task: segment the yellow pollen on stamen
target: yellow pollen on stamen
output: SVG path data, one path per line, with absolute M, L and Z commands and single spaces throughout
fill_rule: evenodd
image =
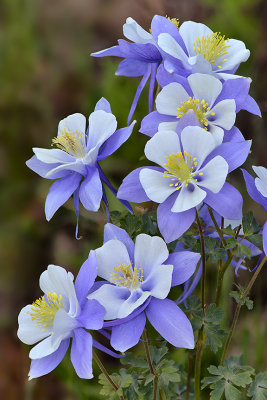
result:
M 203 175 L 203 173 L 194 172 L 195 168 L 197 167 L 197 163 L 196 158 L 194 158 L 189 154 L 186 151 L 174 154 L 173 153 L 166 157 L 167 162 L 163 164 L 166 170 L 165 170 L 163 176 L 172 180 L 170 181 L 175 181 L 175 183 L 170 183 L 169 186 L 173 187 L 178 191 L 184 184 L 186 188 L 190 182 L 196 182 L 195 175 Z
M 179 29 L 179 19 L 175 18 L 171 18 L 166 15 L 166 17 L 169 21 L 173 23 L 174 26 L 178 29 Z
M 34 302 L 33 301 L 31 311 L 26 312 L 32 317 L 32 321 L 36 321 L 35 327 L 42 328 L 42 331 L 45 331 L 49 327 L 53 325 L 54 319 L 56 314 L 60 308 L 63 308 L 62 295 L 57 295 L 56 293 L 52 293 L 48 292 L 46 295 L 41 297 Z
M 77 158 L 83 158 L 86 154 L 86 135 L 82 132 L 76 131 L 78 130 L 72 131 L 68 131 L 65 129 L 64 131 L 60 132 L 60 135 L 52 139 L 52 143 L 51 146 L 55 145 L 60 149 L 69 154 Z
M 209 113 L 210 109 L 209 104 L 203 99 L 200 101 L 199 99 L 195 99 L 195 97 L 188 97 L 190 98 L 186 101 L 182 101 L 181 105 L 177 110 L 177 117 L 179 120 L 182 116 L 186 114 L 189 109 L 190 111 L 190 109 L 194 111 L 202 128 L 206 129 L 207 131 L 208 123 L 208 118 L 209 116 L 213 116 L 215 115 L 214 111 Z
M 196 54 L 202 54 L 205 60 L 214 66 L 218 68 L 222 68 L 220 64 L 226 62 L 227 58 L 222 59 L 220 58 L 228 53 L 228 47 L 231 47 L 228 43 L 230 39 L 225 39 L 225 36 L 220 34 L 220 32 L 216 32 L 214 33 L 205 35 L 201 37 L 196 38 L 193 42 L 193 47 Z
M 137 266 L 136 262 L 133 268 L 131 261 L 129 264 L 125 264 L 119 263 L 119 265 L 113 268 L 110 278 L 110 282 L 116 284 L 114 285 L 122 287 L 126 289 L 133 290 L 138 289 L 143 281 L 143 270 L 141 265 Z

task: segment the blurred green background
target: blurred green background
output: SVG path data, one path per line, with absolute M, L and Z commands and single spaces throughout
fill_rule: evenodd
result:
M 40 178 L 25 166 L 25 161 L 32 156 L 32 147 L 49 147 L 52 139 L 56 134 L 59 120 L 72 113 L 79 112 L 89 115 L 98 99 L 103 96 L 109 100 L 120 127 L 125 126 L 129 109 L 139 80 L 114 76 L 118 60 L 92 58 L 89 53 L 114 45 L 122 35 L 122 26 L 129 15 L 148 30 L 153 14 L 166 15 L 179 18 L 181 22 L 189 19 L 207 24 L 215 31 L 220 31 L 227 36 L 242 40 L 251 51 L 251 57 L 245 65 L 241 65 L 238 73 L 252 78 L 251 94 L 259 101 L 263 116 L 263 120 L 240 111 L 236 123 L 246 138 L 253 138 L 252 154 L 246 165 L 249 169 L 251 164 L 266 165 L 267 59 L 266 47 L 267 25 L 267 2 L 263 0 L 176 0 L 71 0 L 0 0 L 0 180 L 1 184 L 0 201 L 1 218 L 0 225 L 0 398 L 6 400 L 36 400 L 99 399 L 97 381 L 83 382 L 77 379 L 67 360 L 50 375 L 27 383 L 27 376 L 29 365 L 27 346 L 23 346 L 16 337 L 17 316 L 21 308 L 41 296 L 38 281 L 41 272 L 51 263 L 64 266 L 76 273 L 91 249 L 101 245 L 105 217 L 103 213 L 81 212 L 80 230 L 83 240 L 76 241 L 74 237 L 75 219 L 71 201 L 58 211 L 50 223 L 46 222 L 44 214 L 44 203 L 51 181 Z M 264 345 L 266 341 L 266 270 L 265 275 L 257 283 L 252 295 L 255 301 L 255 310 L 251 312 L 243 310 L 232 345 L 233 354 L 244 353 L 245 361 L 250 363 L 259 370 L 266 368 L 267 358 Z M 143 147 L 147 139 L 138 133 L 141 119 L 147 112 L 147 95 L 143 93 L 135 117 L 138 122 L 132 137 L 117 153 L 101 165 L 117 188 L 123 177 L 135 167 L 142 164 Z M 244 210 L 252 208 L 259 222 L 264 222 L 265 216 L 260 207 L 252 203 L 246 194 L 241 174 L 237 172 L 232 178 L 232 183 L 237 186 L 245 197 Z M 225 287 L 225 301 L 230 321 L 234 306 L 227 293 L 233 282 L 233 274 L 229 271 Z M 112 359 L 105 357 L 108 367 L 112 370 L 117 365 Z M 182 360 L 182 352 L 176 349 L 172 354 L 178 361 Z M 216 275 L 212 270 L 208 278 L 211 289 Z M 239 280 L 247 281 L 249 272 L 240 274 Z M 117 209 L 118 203 L 110 196 L 111 207 Z

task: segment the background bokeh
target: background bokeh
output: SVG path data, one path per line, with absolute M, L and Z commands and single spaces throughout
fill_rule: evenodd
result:
M 120 127 L 125 126 L 128 111 L 139 80 L 114 76 L 118 60 L 92 58 L 89 53 L 114 45 L 117 39 L 122 37 L 122 26 L 129 15 L 147 29 L 154 14 L 166 15 L 184 20 L 191 20 L 207 23 L 213 30 L 223 32 L 226 36 L 243 40 L 251 51 L 251 56 L 247 63 L 241 66 L 238 73 L 252 78 L 251 93 L 259 103 L 263 115 L 263 119 L 240 112 L 236 123 L 246 138 L 253 138 L 252 154 L 246 165 L 250 170 L 251 164 L 266 165 L 267 136 L 266 132 L 267 114 L 267 65 L 266 36 L 267 2 L 263 0 L 108 0 L 1 0 L 0 5 L 0 197 L 0 375 L 0 398 L 4 400 L 44 400 L 99 399 L 97 381 L 83 382 L 77 379 L 67 359 L 54 373 L 40 379 L 27 382 L 29 363 L 27 346 L 23 346 L 16 337 L 17 316 L 20 309 L 40 296 L 38 281 L 40 274 L 50 262 L 63 266 L 76 273 L 90 249 L 101 245 L 105 217 L 103 213 L 81 212 L 80 233 L 84 238 L 77 242 L 74 237 L 75 221 L 71 200 L 67 203 L 65 208 L 60 209 L 49 224 L 44 218 L 44 201 L 51 182 L 41 178 L 25 167 L 25 161 L 32 156 L 32 147 L 49 147 L 52 139 L 56 134 L 59 120 L 74 112 L 90 113 L 98 99 L 103 96 L 109 100 Z M 266 368 L 267 358 L 264 348 L 266 340 L 266 270 L 256 284 L 251 297 L 256 301 L 253 313 L 243 310 L 232 346 L 233 354 L 244 354 L 244 358 L 260 371 Z M 147 98 L 144 92 L 135 116 L 138 122 L 132 137 L 116 154 L 103 163 L 103 168 L 117 188 L 123 177 L 135 167 L 142 165 L 143 147 L 147 139 L 137 132 L 141 119 L 147 112 Z M 259 206 L 253 204 L 246 194 L 240 171 L 232 177 L 232 181 L 244 196 L 244 210 L 252 208 L 259 222 L 263 222 L 266 217 Z M 234 304 L 225 293 L 225 303 L 229 310 L 227 320 L 231 319 Z M 229 271 L 224 292 L 233 284 L 233 274 Z M 116 367 L 115 361 L 105 357 L 106 363 L 111 370 Z M 173 357 L 180 362 L 182 356 L 180 350 L 173 350 Z M 208 283 L 211 288 L 216 275 L 211 270 Z M 110 196 L 111 208 L 118 208 L 118 203 Z M 241 273 L 238 279 L 245 282 L 249 273 Z

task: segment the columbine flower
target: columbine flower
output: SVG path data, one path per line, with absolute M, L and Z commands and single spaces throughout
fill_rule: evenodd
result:
M 177 67 L 179 70 L 184 69 L 184 75 L 188 75 L 197 72 L 214 75 L 223 80 L 232 79 L 236 77 L 235 73 L 241 62 L 245 62 L 248 58 L 250 54 L 242 41 L 227 38 L 219 32 L 212 32 L 212 30 L 203 24 L 190 21 L 186 21 L 181 26 L 179 30 L 180 35 L 183 41 L 183 46 L 173 36 L 168 33 L 163 33 L 158 36 L 158 44 L 161 49 L 171 57 L 166 57 L 164 65 L 168 72 L 173 73 Z
M 95 300 L 88 300 L 86 296 L 94 282 L 96 275 L 96 262 L 95 253 L 91 252 L 88 258 L 81 268 L 74 285 L 74 278 L 72 274 L 59 266 L 49 265 L 46 271 L 40 275 L 40 287 L 44 293 L 42 297 L 35 301 L 32 305 L 28 305 L 21 310 L 18 319 L 19 325 L 18 336 L 21 341 L 30 345 L 37 343 L 31 350 L 29 356 L 32 360 L 28 378 L 35 378 L 46 374 L 53 370 L 63 359 L 72 338 L 71 353 L 71 360 L 77 374 L 81 378 L 92 379 L 92 350 L 93 340 L 91 334 L 84 329 L 97 330 L 102 328 L 105 309 Z
M 130 122 L 134 112 L 141 93 L 150 76 L 149 101 L 149 111 L 152 112 L 153 102 L 153 96 L 157 69 L 162 61 L 162 56 L 159 48 L 157 44 L 157 39 L 159 34 L 166 32 L 174 37 L 178 43 L 182 42 L 178 29 L 178 21 L 175 19 L 170 19 L 156 15 L 152 20 L 150 33 L 144 30 L 136 21 L 131 18 L 127 18 L 126 22 L 123 26 L 123 32 L 125 37 L 133 43 L 122 40 L 117 41 L 119 45 L 91 54 L 93 57 L 113 56 L 125 58 L 120 64 L 118 69 L 116 75 L 135 77 L 142 76 L 142 79 L 136 92 L 128 118 L 128 123 Z
M 105 280 L 100 288 L 89 294 L 88 298 L 98 300 L 106 309 L 105 320 L 116 320 L 106 322 L 103 327 L 112 328 L 111 339 L 111 345 L 117 350 L 124 351 L 133 346 L 138 342 L 145 326 L 146 317 L 163 338 L 164 338 L 176 347 L 194 348 L 194 339 L 191 324 L 185 315 L 172 300 L 166 299 L 171 287 L 181 284 L 187 280 L 194 272 L 201 255 L 186 251 L 169 255 L 167 247 L 162 238 L 156 236 L 152 237 L 145 234 L 138 235 L 134 243 L 125 231 L 111 224 L 107 224 L 105 228 L 104 245 L 96 251 L 98 270 L 98 275 Z
M 254 171 L 257 176 L 255 180 L 247 171 L 242 169 L 243 174 L 245 181 L 248 193 L 252 199 L 263 207 L 266 212 L 267 210 L 267 168 L 260 166 L 252 166 Z M 267 222 L 264 223 L 263 230 L 263 246 L 264 252 L 267 256 Z
M 79 208 L 79 199 L 87 210 L 94 211 L 98 210 L 102 199 L 106 204 L 106 194 L 102 182 L 106 183 L 113 193 L 116 195 L 116 191 L 108 180 L 100 167 L 99 162 L 113 153 L 127 140 L 131 133 L 135 122 L 128 127 L 117 130 L 117 122 L 115 116 L 111 113 L 110 104 L 103 97 L 97 104 L 94 111 L 89 117 L 89 127 L 86 131 L 86 119 L 83 115 L 78 113 L 69 116 L 60 122 L 58 128 L 58 135 L 52 141 L 52 145 L 58 148 L 49 149 L 33 148 L 35 155 L 26 163 L 28 167 L 43 177 L 49 179 L 57 179 L 52 185 L 46 199 L 45 208 L 46 220 L 50 220 L 56 211 L 73 195 L 75 210 L 78 220 Z M 126 202 L 124 205 L 129 208 L 129 206 Z
M 242 198 L 238 191 L 225 182 L 227 174 L 242 164 L 246 159 L 251 145 L 251 141 L 223 143 L 217 147 L 212 134 L 199 127 L 189 126 L 182 130 L 180 136 L 174 131 L 159 131 L 147 143 L 145 147 L 145 154 L 148 159 L 158 164 L 161 167 L 145 167 L 136 169 L 125 178 L 118 191 L 118 197 L 136 202 L 153 201 L 160 204 L 157 211 L 158 226 L 164 238 L 168 242 L 175 240 L 187 230 L 195 219 L 195 208 L 204 202 L 224 217 L 231 219 L 238 219 L 242 217 Z

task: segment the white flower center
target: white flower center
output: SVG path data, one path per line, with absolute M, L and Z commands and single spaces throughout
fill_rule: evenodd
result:
M 81 158 L 85 157 L 86 153 L 86 135 L 82 132 L 80 132 L 76 130 L 72 132 L 70 132 L 66 130 L 60 132 L 60 135 L 52 139 L 52 146 L 55 145 L 62 150 L 76 158 Z
M 176 183 L 171 183 L 170 186 L 174 186 L 176 190 L 179 190 L 183 184 L 187 187 L 190 181 L 196 182 L 198 180 L 194 178 L 197 175 L 202 176 L 203 173 L 194 172 L 197 166 L 196 158 L 193 158 L 191 155 L 184 151 L 176 154 L 172 154 L 166 157 L 167 162 L 164 165 L 166 171 L 164 171 L 164 177 L 169 178 Z
M 139 268 L 135 262 L 134 269 L 131 262 L 128 264 L 120 264 L 114 268 L 113 269 L 110 278 L 110 282 L 115 284 L 116 286 L 120 286 L 126 289 L 133 290 L 135 290 L 139 288 L 143 281 L 143 270 L 141 265 L 139 265 Z
M 225 39 L 225 36 L 220 34 L 220 32 L 216 32 L 214 33 L 205 35 L 201 37 L 196 38 L 196 39 L 193 43 L 194 50 L 196 54 L 202 54 L 205 60 L 214 66 L 218 68 L 222 68 L 220 64 L 228 60 L 225 58 L 219 61 L 219 59 L 228 53 L 227 48 L 231 46 L 228 43 L 229 39 Z
M 186 114 L 188 110 L 192 109 L 195 113 L 202 128 L 206 129 L 207 131 L 208 122 L 208 118 L 209 116 L 213 116 L 215 115 L 214 111 L 209 113 L 210 109 L 210 108 L 207 102 L 206 103 L 204 99 L 201 100 L 190 97 L 187 101 L 182 102 L 181 105 L 177 110 L 177 118 L 179 119 L 184 115 Z
M 31 312 L 29 310 L 28 313 L 31 317 L 33 321 L 37 321 L 35 327 L 42 328 L 43 331 L 49 327 L 53 325 L 54 319 L 59 309 L 63 308 L 62 295 L 57 295 L 56 293 L 52 293 L 48 292 L 45 296 L 43 296 L 35 301 L 32 305 Z

